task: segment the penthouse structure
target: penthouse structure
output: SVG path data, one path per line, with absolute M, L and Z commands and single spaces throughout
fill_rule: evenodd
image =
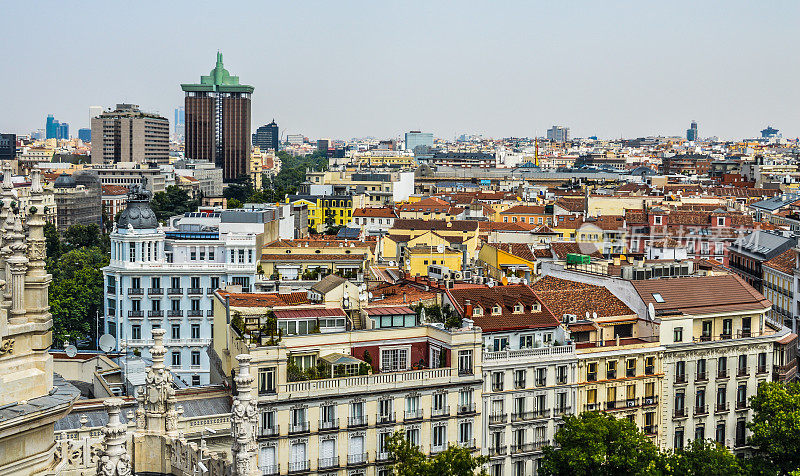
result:
M 181 88 L 185 93 L 185 156 L 190 159 L 210 161 L 223 170 L 223 180 L 227 182 L 249 175 L 251 131 L 251 97 L 254 87 L 240 84 L 238 76 L 233 76 L 223 67 L 222 54 L 218 52 L 215 68 L 206 76 L 202 76 L 199 84 L 182 84 Z

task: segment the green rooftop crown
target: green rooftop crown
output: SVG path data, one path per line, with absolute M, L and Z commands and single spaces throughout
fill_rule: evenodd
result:
M 218 52 L 215 66 L 207 76 L 201 76 L 200 84 L 181 84 L 182 90 L 188 92 L 238 92 L 253 93 L 254 87 L 247 85 L 241 85 L 239 82 L 239 77 L 231 75 L 223 66 L 222 52 Z

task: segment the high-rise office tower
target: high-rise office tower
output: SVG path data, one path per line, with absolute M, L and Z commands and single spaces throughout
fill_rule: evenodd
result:
M 62 139 L 67 140 L 70 138 L 69 131 L 69 124 L 65 122 L 60 122 L 57 129 L 56 138 L 60 140 Z
M 46 121 L 45 134 L 45 139 L 57 138 L 59 121 L 55 119 L 53 114 L 48 114 Z
M 78 130 L 78 137 L 81 141 L 86 142 L 91 142 L 91 129 L 89 128 L 82 128 Z
M 258 147 L 263 151 L 270 150 L 279 151 L 279 128 L 274 119 L 273 119 L 271 123 L 259 127 L 253 137 L 253 145 Z
M 175 140 L 180 141 L 184 140 L 185 134 L 185 107 L 179 107 L 174 110 L 174 117 L 173 128 L 174 136 Z
M 126 104 L 117 104 L 115 111 L 108 111 L 92 119 L 91 135 L 94 139 L 92 146 L 92 163 L 99 164 L 105 163 L 128 162 L 164 164 L 169 163 L 169 124 L 168 119 L 158 115 L 141 112 L 138 105 Z
M 99 116 L 99 115 L 103 113 L 103 109 L 102 106 L 89 106 L 89 113 L 90 119 L 89 123 L 91 126 L 91 119 L 92 119 Z
M 567 127 L 555 125 L 547 130 L 547 139 L 557 142 L 566 142 L 570 140 L 570 129 Z
M 698 140 L 698 126 L 697 122 L 693 120 L 690 125 L 690 126 L 689 130 L 688 128 L 686 134 L 687 141 L 691 141 L 693 142 Z
M 235 180 L 242 176 L 249 176 L 250 160 L 251 122 L 251 97 L 254 87 L 240 84 L 238 76 L 232 76 L 223 66 L 222 54 L 218 52 L 216 65 L 208 76 L 201 76 L 200 84 L 180 84 L 185 94 L 185 154 L 187 158 L 211 161 L 223 170 L 223 180 L 227 182 Z
M 0 134 L 0 160 L 13 160 L 16 156 L 16 134 Z
M 417 147 L 422 147 L 428 149 L 433 147 L 433 133 L 424 133 L 420 131 L 411 131 L 406 133 L 405 134 L 405 150 L 414 152 Z

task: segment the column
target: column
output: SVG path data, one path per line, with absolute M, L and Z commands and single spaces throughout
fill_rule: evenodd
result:
M 126 442 L 126 434 L 127 430 L 126 425 L 122 424 L 120 420 L 120 413 L 123 402 L 121 398 L 111 398 L 104 401 L 104 405 L 108 414 L 108 423 L 102 429 L 103 436 L 102 441 L 102 448 L 98 455 L 97 468 L 97 472 L 98 476 L 128 476 L 132 474 L 131 459 L 127 451 Z
M 257 461 L 257 450 L 256 437 L 257 413 L 255 404 L 252 400 L 252 391 L 253 377 L 250 372 L 251 355 L 247 354 L 241 354 L 236 356 L 238 363 L 238 369 L 234 379 L 236 386 L 237 394 L 234 398 L 231 417 L 231 435 L 233 439 L 232 449 L 233 463 L 233 471 L 236 476 L 258 476 L 259 472 Z

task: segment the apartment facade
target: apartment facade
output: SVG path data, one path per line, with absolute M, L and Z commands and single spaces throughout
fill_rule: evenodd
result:
M 91 119 L 91 138 L 93 136 L 91 157 L 94 164 L 125 162 L 165 164 L 169 162 L 169 120 L 159 115 L 142 112 L 137 105 L 129 104 L 117 104 L 115 110 L 105 112 Z
M 230 285 L 249 291 L 257 277 L 258 251 L 264 228 L 263 223 L 225 223 L 218 214 L 186 214 L 185 222 L 170 230 L 162 229 L 149 206 L 149 192 L 134 188 L 128 195 L 127 208 L 122 212 L 111 236 L 111 263 L 103 269 L 105 288 L 105 330 L 116 338 L 116 350 L 124 350 L 133 348 L 145 350 L 152 343 L 152 330 L 161 328 L 166 331 L 167 360 L 172 372 L 187 385 L 207 385 L 210 381 L 210 366 L 207 350 L 213 338 L 211 297 L 216 289 Z M 208 223 L 191 223 L 192 219 Z

